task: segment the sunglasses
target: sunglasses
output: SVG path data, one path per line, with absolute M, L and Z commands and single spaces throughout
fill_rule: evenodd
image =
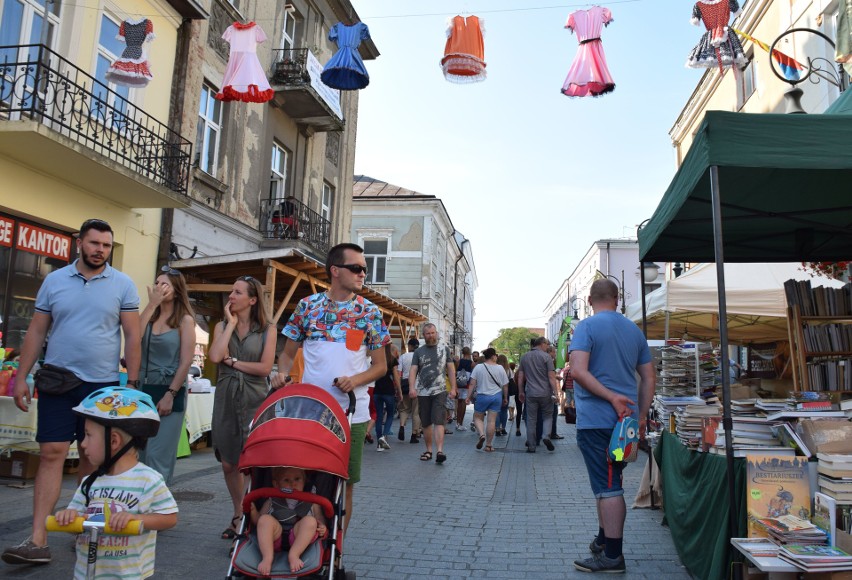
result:
M 177 276 L 181 275 L 181 272 L 167 265 L 163 265 L 160 271 L 164 273 L 166 273 L 170 275 Z
M 346 269 L 355 274 L 359 274 L 362 273 L 367 274 L 368 270 L 366 266 L 364 266 L 357 264 L 336 264 L 335 267 L 342 268 Z
M 237 281 L 243 281 L 248 282 L 257 281 L 255 278 L 249 275 L 245 275 L 237 278 Z

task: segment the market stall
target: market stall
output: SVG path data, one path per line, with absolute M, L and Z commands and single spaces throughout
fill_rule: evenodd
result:
M 653 215 L 639 233 L 640 261 L 715 262 L 718 292 L 719 334 L 721 346 L 723 413 L 726 437 L 726 464 L 728 527 L 723 546 L 720 537 L 703 537 L 706 549 L 724 556 L 726 564 L 732 561 L 730 538 L 738 536 L 740 530 L 736 507 L 739 496 L 730 432 L 731 420 L 725 263 L 839 261 L 848 259 L 852 240 L 852 206 L 848 192 L 852 177 L 852 159 L 848 145 L 852 129 L 852 115 L 795 115 L 751 114 L 708 111 L 682 164 Z M 687 544 L 695 541 L 693 533 L 672 536 L 682 560 L 693 574 L 705 578 L 723 576 L 707 576 L 698 559 L 688 551 Z M 664 486 L 664 501 L 669 512 L 687 504 L 694 509 L 719 509 L 719 502 L 710 505 L 695 493 L 668 496 Z

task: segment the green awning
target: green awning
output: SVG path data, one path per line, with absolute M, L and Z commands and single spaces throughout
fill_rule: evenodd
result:
M 754 114 L 708 111 L 685 158 L 649 222 L 639 232 L 640 260 L 645 261 L 715 262 L 711 198 L 710 167 L 718 166 L 725 262 L 782 262 L 847 260 L 852 254 L 852 115 L 800 115 Z
M 841 114 L 852 115 L 852 90 L 847 89 L 841 94 L 839 98 L 832 103 L 824 112 L 824 114 Z

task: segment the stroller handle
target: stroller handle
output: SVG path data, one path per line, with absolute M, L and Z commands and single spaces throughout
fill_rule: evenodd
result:
M 50 532 L 64 532 L 80 534 L 84 532 L 91 527 L 96 527 L 104 533 L 111 535 L 121 535 L 125 536 L 142 534 L 145 530 L 142 521 L 136 520 L 128 522 L 127 526 L 120 531 L 112 529 L 107 523 L 87 520 L 81 516 L 77 517 L 74 521 L 67 525 L 59 525 L 54 516 L 48 516 L 46 519 L 46 529 Z
M 350 416 L 354 416 L 355 409 L 356 405 L 356 399 L 353 391 L 348 392 L 349 404 L 348 408 L 346 411 L 346 415 Z M 333 382 L 334 386 L 338 386 L 338 380 L 336 377 Z

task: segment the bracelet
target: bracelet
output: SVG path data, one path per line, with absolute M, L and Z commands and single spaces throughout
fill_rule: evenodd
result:
M 171 394 L 174 400 L 175 397 L 176 398 L 179 392 L 179 390 L 168 389 L 167 392 Z

